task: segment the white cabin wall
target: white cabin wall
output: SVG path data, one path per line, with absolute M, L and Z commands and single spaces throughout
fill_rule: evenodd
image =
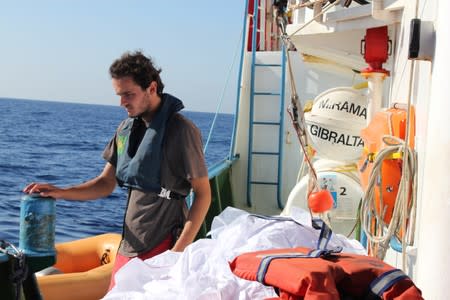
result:
M 419 177 L 420 195 L 418 225 L 416 233 L 418 249 L 417 256 L 417 266 L 416 283 L 422 290 L 425 299 L 448 299 L 448 286 L 450 281 L 446 275 L 450 266 L 450 258 L 448 254 L 450 247 L 448 230 L 450 226 L 450 188 L 449 179 L 450 161 L 449 157 L 450 149 L 450 120 L 449 115 L 450 109 L 448 87 L 449 81 L 448 72 L 450 65 L 448 56 L 450 52 L 450 23 L 448 15 L 450 5 L 447 0 L 431 2 L 421 1 L 420 8 L 425 7 L 422 19 L 436 20 L 435 25 L 437 34 L 436 39 L 436 52 L 432 64 L 430 80 L 431 91 L 426 98 L 419 98 L 419 101 L 428 103 L 427 113 L 429 117 L 427 121 L 423 139 L 421 157 L 419 164 L 423 166 Z M 432 15 L 426 15 L 435 12 L 436 18 Z M 426 7 L 431 5 L 435 7 Z M 418 127 L 422 126 L 418 123 Z
M 429 212 L 431 198 L 434 204 L 435 194 L 444 199 L 447 192 L 447 209 L 434 207 L 448 216 L 449 208 L 448 200 L 449 195 L 445 188 L 436 189 L 430 194 L 426 187 L 437 182 L 434 180 L 440 177 L 447 182 L 443 187 L 448 186 L 448 174 L 443 173 L 439 175 L 439 171 L 435 167 L 444 165 L 442 160 L 437 159 L 438 156 L 430 157 L 431 148 L 436 147 L 449 154 L 448 137 L 447 132 L 447 142 L 441 143 L 446 139 L 437 139 L 433 138 L 433 132 L 440 129 L 433 129 L 429 126 L 436 126 L 436 112 L 431 111 L 440 99 L 436 99 L 432 94 L 433 85 L 442 85 L 442 78 L 438 79 L 439 73 L 436 68 L 448 63 L 445 57 L 431 62 L 418 60 L 413 63 L 408 57 L 408 46 L 410 38 L 410 29 L 409 25 L 410 19 L 416 17 L 416 8 L 415 1 L 411 1 L 403 9 L 402 23 L 397 26 L 399 35 L 397 41 L 396 58 L 393 70 L 390 104 L 395 102 L 408 103 L 408 96 L 411 95 L 411 101 L 416 110 L 415 137 L 415 148 L 418 158 L 417 214 L 416 219 L 415 241 L 414 246 L 407 248 L 406 267 L 403 266 L 402 254 L 390 249 L 384 261 L 399 268 L 403 268 L 406 272 L 424 292 L 425 299 L 443 299 L 439 297 L 426 297 L 436 293 L 436 286 L 429 289 L 428 285 L 432 282 L 439 285 L 439 276 L 430 281 L 430 274 L 436 272 L 429 269 L 432 264 L 423 257 L 431 255 L 435 262 L 439 261 L 431 249 L 442 247 L 441 243 L 447 239 L 429 242 L 434 237 L 438 238 L 439 234 L 434 236 L 432 228 L 438 228 L 433 216 Z M 424 21 L 436 21 L 438 9 L 437 1 L 418 1 L 417 17 Z M 442 28 L 449 28 L 444 25 L 439 30 L 438 41 L 442 43 L 443 37 L 449 35 L 443 33 Z M 448 106 L 438 104 L 442 110 L 448 112 Z M 448 128 L 448 122 L 447 125 L 442 124 L 441 128 Z M 450 248 L 447 241 L 446 252 Z M 448 220 L 446 226 L 440 225 L 444 228 L 448 228 Z M 410 72 L 414 63 L 414 71 Z M 447 170 L 450 168 L 447 161 Z
M 235 153 L 239 153 L 240 158 L 234 165 L 232 171 L 232 188 L 236 207 L 263 214 L 279 214 L 280 211 L 277 206 L 275 187 L 267 186 L 253 187 L 254 191 L 252 198 L 253 204 L 252 208 L 247 207 L 246 203 L 248 143 L 249 139 L 248 131 L 249 121 L 249 113 L 251 53 L 246 53 L 241 89 L 241 95 L 237 128 Z M 328 89 L 341 86 L 351 86 L 364 80 L 350 69 L 333 64 L 321 63 L 304 63 L 300 54 L 294 51 L 289 53 L 293 69 L 296 88 L 300 99 L 303 104 L 308 100 L 312 100 L 319 94 Z M 282 203 L 286 203 L 289 193 L 295 185 L 302 157 L 297 136 L 289 116 L 285 111 L 283 139 L 284 143 L 282 185 Z M 273 91 L 278 89 L 281 76 L 280 68 L 272 67 L 256 67 L 255 91 Z M 269 103 L 275 100 L 269 96 L 256 96 L 255 101 L 255 114 L 267 121 L 276 121 L 269 118 L 274 115 L 273 106 Z M 257 145 L 269 145 L 277 150 L 278 131 L 274 128 L 264 130 L 263 134 L 254 139 L 254 150 Z M 274 178 L 276 174 L 276 165 L 266 167 L 254 162 L 253 176 L 262 179 Z M 257 52 L 257 63 L 279 63 L 281 58 L 281 52 Z M 291 100 L 291 95 L 289 78 L 286 74 L 285 91 L 285 110 L 289 107 Z M 278 104 L 274 106 L 278 109 Z
M 354 4 L 351 9 L 337 8 L 324 15 L 323 22 L 315 22 L 298 32 L 304 23 L 312 18 L 312 9 L 297 10 L 293 12 L 293 25 L 287 27 L 288 34 L 295 34 L 292 38 L 298 49 L 312 55 L 331 60 L 359 69 L 365 66 L 364 59 L 359 56 L 359 42 L 367 28 L 388 25 L 390 38 L 393 42 L 393 55 L 383 67 L 392 73 L 385 82 L 386 89 L 383 106 L 388 107 L 397 102 L 407 103 L 409 95 L 416 109 L 416 124 L 415 149 L 418 155 L 418 201 L 414 247 L 408 247 L 406 273 L 411 276 L 419 288 L 423 291 L 425 299 L 447 299 L 449 279 L 445 276 L 450 266 L 448 251 L 450 247 L 448 236 L 450 203 L 449 175 L 450 165 L 448 156 L 450 152 L 449 95 L 448 91 L 450 63 L 449 55 L 450 21 L 448 15 L 450 5 L 448 0 L 385 0 L 386 11 L 395 12 L 395 18 L 386 20 L 371 17 L 371 7 L 367 5 L 361 6 Z M 432 61 L 415 61 L 414 73 L 410 71 L 413 64 L 408 58 L 408 51 L 410 36 L 410 20 L 415 17 L 433 22 L 436 30 L 436 52 Z M 340 80 L 338 75 L 327 77 L 320 73 L 308 74 L 309 70 L 305 70 L 304 77 L 299 84 L 304 90 L 298 93 L 312 90 L 300 99 L 311 99 L 314 92 L 314 82 L 330 81 L 333 85 Z M 401 254 L 391 250 L 387 252 L 386 262 L 399 268 L 403 267 Z

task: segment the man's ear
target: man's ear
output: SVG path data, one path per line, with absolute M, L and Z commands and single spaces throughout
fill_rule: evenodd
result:
M 147 89 L 147 92 L 150 94 L 157 93 L 157 83 L 156 81 L 152 81 Z

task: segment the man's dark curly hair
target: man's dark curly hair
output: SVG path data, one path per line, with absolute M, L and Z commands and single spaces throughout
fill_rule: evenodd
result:
M 149 87 L 149 86 L 152 81 L 156 81 L 157 85 L 157 95 L 162 96 L 164 85 L 161 80 L 159 73 L 163 70 L 155 68 L 151 59 L 152 58 L 147 57 L 140 51 L 136 51 L 134 52 L 128 52 L 124 53 L 121 57 L 113 62 L 109 69 L 110 76 L 115 79 L 120 79 L 126 77 L 131 77 L 136 84 L 137 84 L 144 90 Z

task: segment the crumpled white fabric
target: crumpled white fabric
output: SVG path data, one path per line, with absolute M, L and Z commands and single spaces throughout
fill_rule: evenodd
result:
M 184 252 L 177 252 L 167 251 L 159 255 L 144 261 L 136 258 L 131 260 L 117 272 L 115 278 L 116 286 L 102 299 L 106 300 L 146 299 L 196 300 L 235 299 L 246 300 L 276 297 L 274 290 L 257 282 L 240 279 L 232 273 L 229 267 L 229 262 L 239 255 L 246 252 L 276 248 L 303 247 L 315 248 L 320 232 L 310 226 L 309 214 L 299 210 L 294 210 L 291 217 L 284 221 L 260 218 L 253 216 L 246 212 L 232 207 L 227 207 L 220 215 L 214 218 L 210 234 L 212 239 L 201 239 L 188 246 Z M 327 247 L 342 246 L 344 252 L 366 254 L 365 250 L 357 240 L 350 240 L 340 235 L 333 235 Z

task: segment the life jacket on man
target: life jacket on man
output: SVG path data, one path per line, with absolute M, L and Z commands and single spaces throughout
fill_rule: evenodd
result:
M 248 280 L 258 281 L 266 285 L 272 286 L 279 290 L 280 299 L 296 300 L 301 299 L 315 300 L 348 299 L 396 299 L 401 300 L 422 299 L 421 292 L 414 284 L 409 277 L 400 270 L 396 269 L 376 258 L 367 256 L 343 253 L 336 253 L 332 250 L 325 250 L 302 248 L 290 248 L 286 249 L 275 249 L 242 254 L 234 259 L 230 264 L 231 269 L 235 275 Z
M 119 186 L 138 189 L 147 192 L 160 192 L 159 196 L 165 198 L 184 198 L 161 186 L 161 173 L 162 147 L 165 135 L 166 128 L 172 116 L 184 108 L 182 101 L 172 95 L 163 93 L 161 100 L 162 104 L 152 121 L 146 129 L 144 135 L 137 148 L 131 151 L 131 140 L 133 136 L 135 127 L 144 122 L 138 118 L 129 118 L 123 121 L 119 127 L 117 134 L 117 154 L 116 179 Z

